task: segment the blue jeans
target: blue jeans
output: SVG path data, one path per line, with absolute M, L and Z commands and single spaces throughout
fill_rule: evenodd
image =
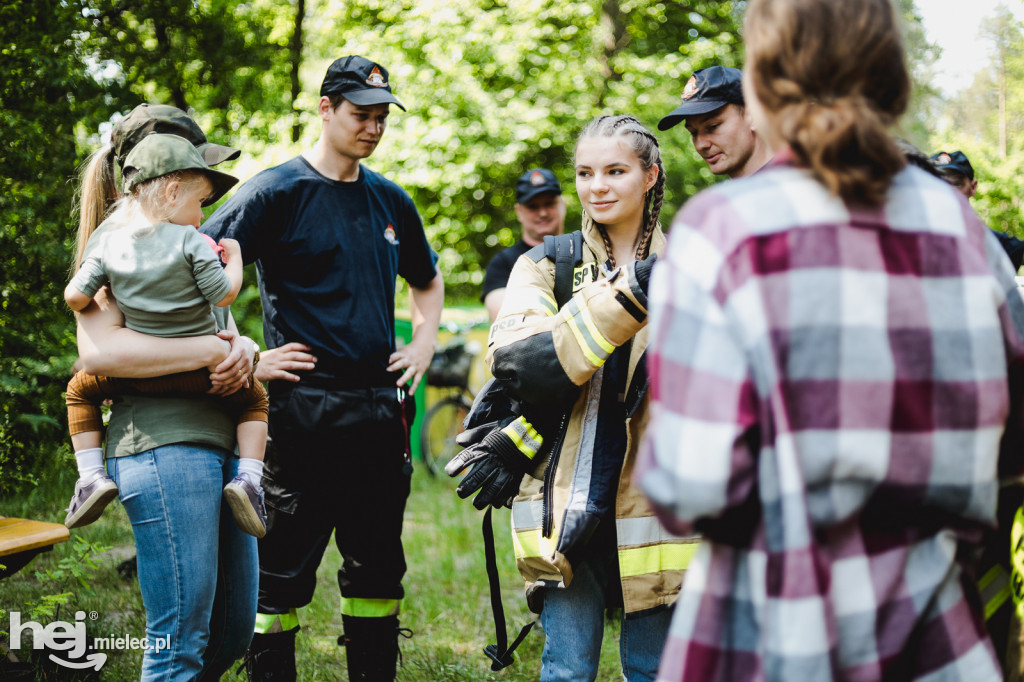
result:
M 619 580 L 614 564 L 617 560 L 616 551 L 612 548 L 610 552 L 594 553 L 574 567 L 574 577 L 569 588 L 545 588 L 541 621 L 546 638 L 542 656 L 541 682 L 591 682 L 597 678 L 604 629 L 605 595 L 609 580 Z M 623 674 L 628 682 L 652 681 L 656 679 L 660 655 L 668 633 L 672 612 L 668 609 L 648 615 L 622 620 L 619 646 Z
M 258 578 L 256 539 L 241 532 L 235 525 L 229 509 L 222 501 L 222 489 L 237 471 L 237 457 L 218 447 L 174 443 L 132 456 L 108 459 L 108 471 L 119 487 L 121 499 L 132 525 L 138 560 L 138 577 L 147 616 L 146 635 L 151 642 L 170 636 L 170 646 L 162 651 L 145 650 L 141 678 L 143 682 L 170 680 L 218 680 L 237 658 L 243 656 L 252 636 L 255 618 Z

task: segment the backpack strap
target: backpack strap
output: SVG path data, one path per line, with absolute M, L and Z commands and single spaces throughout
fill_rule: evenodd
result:
M 494 539 L 491 517 L 492 507 L 488 506 L 483 516 L 483 531 L 486 565 L 493 618 L 495 625 L 496 643 L 485 647 L 484 652 L 491 660 L 491 670 L 496 672 L 514 663 L 513 654 L 536 623 L 536 620 L 532 620 L 521 628 L 513 643 L 509 647 L 506 632 L 506 623 L 503 606 L 501 601 L 499 577 L 496 562 Z
M 558 235 L 549 235 L 544 237 L 545 256 L 555 263 L 554 295 L 559 308 L 566 304 L 572 296 L 573 280 L 574 269 L 582 263 L 583 255 L 583 241 L 582 232 L 578 230 L 568 234 Z

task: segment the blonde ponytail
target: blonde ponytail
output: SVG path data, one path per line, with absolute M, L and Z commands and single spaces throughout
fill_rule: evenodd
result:
M 107 216 L 110 208 L 119 197 L 114 166 L 115 157 L 112 147 L 108 146 L 94 152 L 85 163 L 80 179 L 80 190 L 78 202 L 79 224 L 74 261 L 72 265 L 72 275 L 78 271 L 89 237 Z

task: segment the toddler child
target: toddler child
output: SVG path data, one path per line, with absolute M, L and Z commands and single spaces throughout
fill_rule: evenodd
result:
M 126 197 L 115 205 L 113 213 L 92 232 L 82 227 L 78 240 L 77 271 L 65 291 L 65 300 L 74 311 L 82 311 L 101 287 L 108 283 L 125 317 L 125 327 L 147 334 L 166 337 L 182 337 L 216 333 L 217 327 L 211 304 L 222 308 L 233 302 L 242 285 L 242 258 L 237 240 L 225 239 L 218 245 L 197 230 L 203 218 L 202 207 L 212 204 L 238 181 L 233 176 L 210 169 L 197 149 L 182 137 L 166 134 L 151 134 L 138 143 L 127 156 L 122 173 Z M 68 385 L 69 428 L 80 474 L 64 525 L 72 529 L 94 522 L 119 489 L 103 467 L 101 401 L 123 393 L 179 395 L 192 395 L 210 390 L 208 374 L 202 370 L 149 379 L 122 379 L 92 376 L 80 370 Z M 238 526 L 245 532 L 261 538 L 266 532 L 261 480 L 267 429 L 268 403 L 265 388 L 252 376 L 248 387 L 224 399 L 239 413 L 237 431 L 239 457 L 238 475 L 225 486 L 224 494 Z

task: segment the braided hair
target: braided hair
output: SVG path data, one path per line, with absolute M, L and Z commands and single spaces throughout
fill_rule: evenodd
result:
M 625 137 L 629 142 L 629 146 L 636 154 L 645 172 L 656 166 L 658 170 L 658 176 L 654 186 L 645 193 L 642 229 L 636 252 L 636 260 L 644 260 L 649 254 L 650 245 L 655 230 L 660 227 L 659 218 L 664 196 L 665 174 L 661 158 L 659 145 L 656 137 L 634 117 L 626 115 L 603 115 L 592 120 L 583 128 L 577 141 L 577 148 L 584 139 L 595 137 Z M 602 224 L 598 223 L 584 209 L 583 214 L 583 227 L 593 226 L 599 233 L 605 245 L 611 267 L 616 267 L 611 241 L 606 229 Z

